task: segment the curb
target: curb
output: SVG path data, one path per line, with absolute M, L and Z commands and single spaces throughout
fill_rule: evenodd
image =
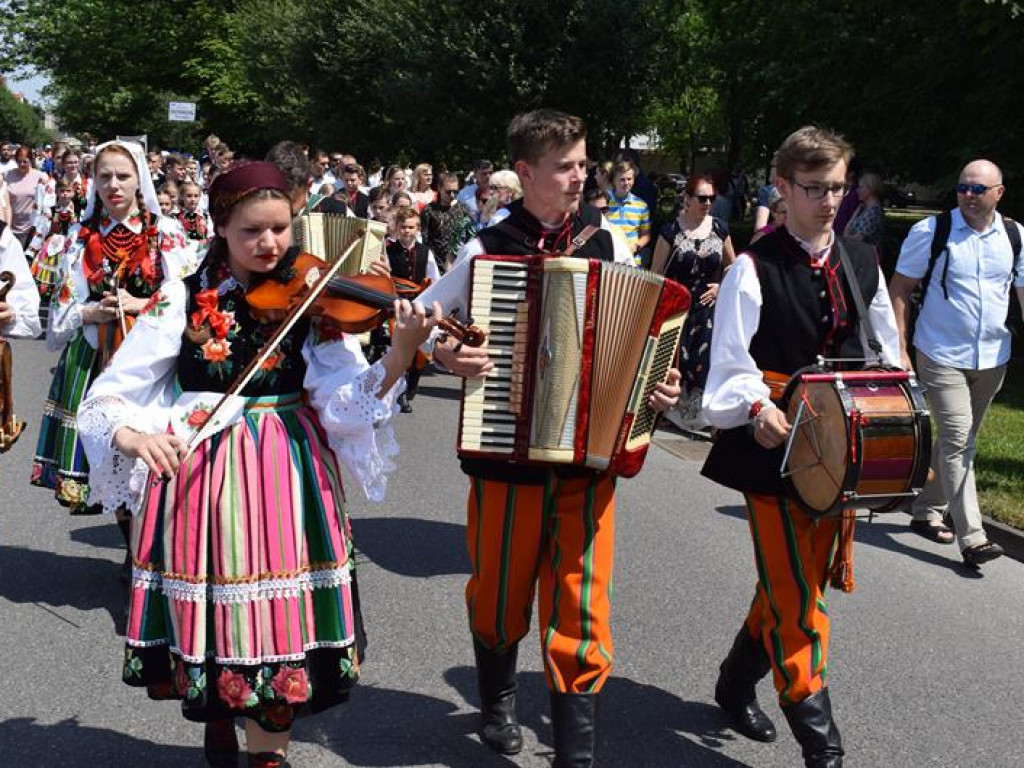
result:
M 1003 547 L 1006 556 L 1019 562 L 1024 562 L 1024 532 L 987 517 L 983 517 L 983 524 L 989 539 Z

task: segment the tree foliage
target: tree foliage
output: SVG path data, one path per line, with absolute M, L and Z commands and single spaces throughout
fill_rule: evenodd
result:
M 52 133 L 45 128 L 41 115 L 31 106 L 16 99 L 12 93 L 3 87 L 0 91 L 0 139 L 35 145 L 52 140 Z
M 690 161 L 704 147 L 723 148 L 728 161 L 761 166 L 788 131 L 808 122 L 823 123 L 846 133 L 868 163 L 887 174 L 926 182 L 945 181 L 966 158 L 988 154 L 1012 176 L 1024 176 L 1024 113 L 1016 101 L 1024 85 L 1024 14 L 1013 0 L 903 0 L 837 0 L 828 4 L 804 0 L 512 0 L 485 4 L 468 0 L 137 0 L 128 6 L 115 0 L 8 0 L 12 20 L 0 34 L 0 67 L 27 64 L 48 72 L 55 106 L 66 128 L 101 134 L 146 132 L 163 144 L 193 141 L 210 129 L 252 155 L 285 136 L 370 157 L 444 159 L 461 165 L 474 156 L 501 156 L 505 126 L 513 114 L 543 104 L 584 116 L 594 145 L 608 149 L 622 137 L 654 127 L 671 151 Z M 197 100 L 200 121 L 192 127 L 166 123 L 167 100 Z

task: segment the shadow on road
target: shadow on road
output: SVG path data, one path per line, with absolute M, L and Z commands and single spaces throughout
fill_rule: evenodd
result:
M 70 532 L 69 537 L 71 541 L 99 548 L 124 550 L 124 541 L 116 525 L 110 517 L 97 518 L 96 524 L 75 529 Z
M 400 575 L 421 578 L 434 576 L 471 573 L 465 542 L 465 529 L 463 525 L 406 517 L 380 517 L 376 518 L 352 518 L 353 539 L 357 549 L 381 568 Z
M 189 748 L 157 743 L 133 737 L 111 730 L 80 725 L 76 719 L 67 719 L 51 725 L 40 724 L 33 718 L 15 718 L 0 723 L 0 752 L 4 768 L 40 768 L 44 766 L 121 766 L 144 765 L 148 768 L 177 768 L 204 765 L 201 747 Z M 197 727 L 196 743 L 201 745 L 202 733 Z
M 461 388 L 454 388 L 425 385 L 421 385 L 418 390 L 418 396 L 424 396 L 438 399 L 449 400 L 461 400 L 462 394 Z
M 728 728 L 727 719 L 717 706 L 684 700 L 660 688 L 613 676 L 608 681 L 600 698 L 597 758 L 600 765 L 641 766 L 648 768 L 660 766 L 700 766 L 704 768 L 742 768 L 747 765 L 718 752 L 724 744 L 737 738 Z M 530 672 L 518 674 L 517 711 L 523 726 L 533 731 L 546 749 L 537 750 L 541 754 L 553 755 L 548 693 L 542 672 Z M 471 666 L 449 668 L 444 679 L 475 709 L 478 705 L 475 671 Z M 475 710 L 466 720 L 467 736 L 475 731 L 477 719 Z M 480 752 L 489 751 L 481 745 Z
M 98 609 L 106 610 L 117 627 L 122 622 L 124 593 L 119 579 L 120 569 L 119 565 L 106 559 L 74 556 L 10 546 L 0 546 L 0 596 L 15 603 L 57 607 L 67 606 L 86 611 Z
M 443 765 L 469 768 L 473 766 L 515 766 L 513 762 L 499 756 L 469 738 L 473 731 L 475 715 L 461 712 L 449 701 L 423 694 L 370 686 L 357 686 L 346 706 L 334 708 L 318 717 L 296 721 L 293 740 L 318 744 L 342 757 L 348 764 L 363 766 L 392 766 Z
M 985 577 L 982 573 L 964 566 L 954 545 L 944 548 L 950 552 L 948 556 L 908 545 L 895 535 L 909 533 L 909 526 L 903 522 L 904 518 L 901 513 L 887 513 L 869 521 L 866 517 L 859 518 L 855 531 L 855 540 L 858 544 L 874 546 L 892 552 L 905 555 L 926 564 L 949 569 L 957 576 L 966 579 L 980 579 Z M 738 505 L 723 505 L 716 508 L 717 513 L 741 520 L 746 524 L 747 514 L 746 506 Z M 898 515 L 899 522 L 881 522 L 893 519 L 893 515 Z

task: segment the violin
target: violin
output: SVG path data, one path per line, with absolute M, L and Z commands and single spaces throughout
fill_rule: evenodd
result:
M 373 274 L 365 274 L 351 277 L 332 276 L 307 311 L 332 323 L 346 333 L 361 333 L 377 327 L 393 313 L 393 305 L 396 298 L 414 298 L 424 287 L 408 280 Z M 278 320 L 304 301 L 313 287 L 330 267 L 329 263 L 305 252 L 298 255 L 293 266 L 293 275 L 288 281 L 266 280 L 247 291 L 246 299 L 254 315 L 269 322 Z M 482 346 L 486 337 L 486 333 L 476 326 L 462 324 L 452 316 L 439 321 L 439 327 L 469 346 Z

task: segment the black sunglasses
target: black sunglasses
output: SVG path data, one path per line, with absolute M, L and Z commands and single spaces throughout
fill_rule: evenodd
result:
M 701 203 L 710 203 L 714 202 L 716 198 L 716 194 L 712 194 L 708 195 L 693 195 L 693 197 Z

